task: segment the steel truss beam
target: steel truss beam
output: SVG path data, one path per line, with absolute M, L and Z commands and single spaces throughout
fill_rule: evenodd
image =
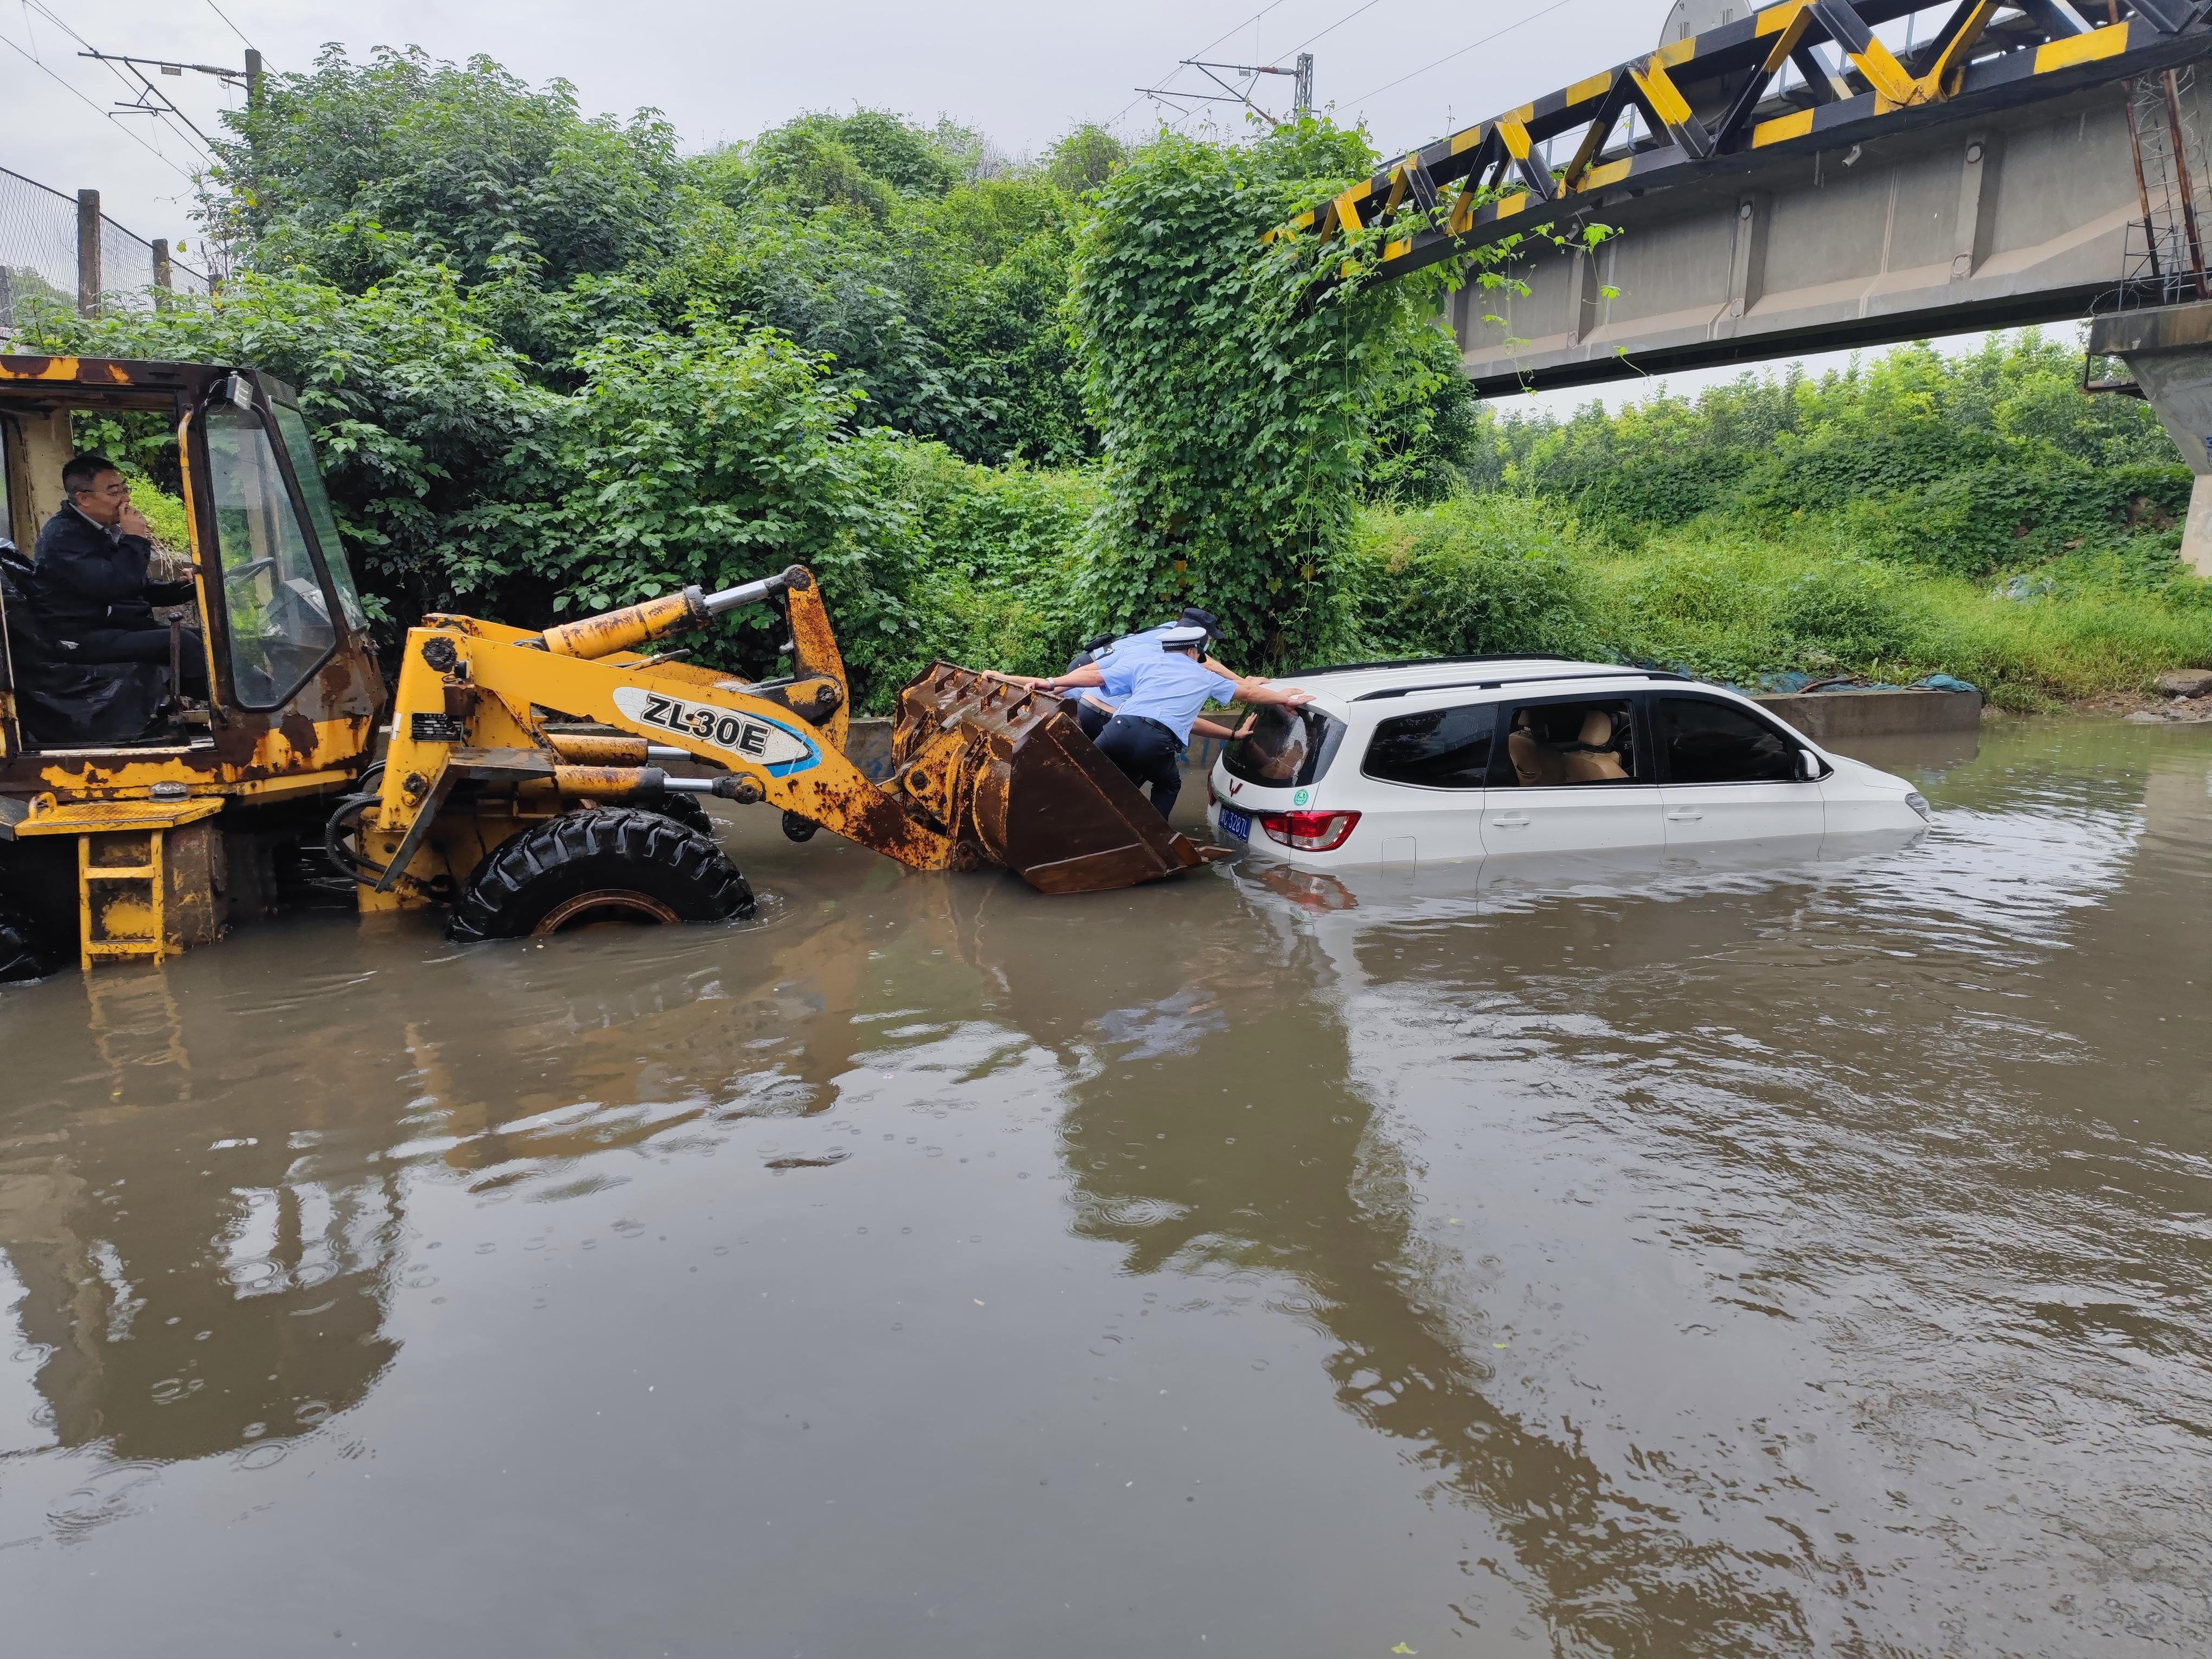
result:
M 1960 0 L 1938 33 L 1900 59 L 1874 34 L 1875 27 L 1926 9 L 1924 0 L 1784 0 L 1743 19 L 1662 48 L 1423 147 L 1270 235 L 1406 222 L 1407 234 L 1386 240 L 1377 270 L 1384 278 L 1415 270 L 1513 229 L 1539 208 L 1578 223 L 1610 202 L 1781 156 L 1845 147 L 1936 123 L 2014 107 L 2212 53 L 2211 0 L 2090 0 L 2091 13 L 2118 12 L 2118 21 L 2084 30 L 2057 0 Z M 1581 144 L 1564 167 L 1547 167 L 1536 147 L 1586 125 Z M 1633 147 L 1612 148 L 1621 118 L 1632 106 L 1646 119 L 1651 137 Z M 1779 77 L 1793 64 L 1804 83 L 1783 91 Z M 1814 51 L 1825 46 L 1843 59 L 1834 69 Z

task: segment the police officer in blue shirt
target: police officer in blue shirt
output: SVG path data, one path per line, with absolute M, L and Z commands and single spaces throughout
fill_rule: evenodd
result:
M 1096 743 L 1120 701 L 1128 695 L 1132 676 L 1139 661 L 1152 655 L 1152 647 L 1172 628 L 1196 626 L 1206 629 L 1209 641 L 1219 637 L 1218 622 L 1213 613 L 1194 606 L 1186 606 L 1176 623 L 1164 623 L 1124 638 L 1091 641 L 1068 665 L 1068 673 L 1095 662 L 1103 677 L 1097 688 L 1086 689 L 1065 699 L 1085 735 Z M 1234 734 L 1212 722 L 1201 721 L 1206 735 L 1225 738 Z
M 1301 706 L 1312 699 L 1306 691 L 1239 677 L 1223 665 L 1201 659 L 1208 631 L 1203 625 L 1177 625 L 1159 635 L 1157 657 L 1142 641 L 1125 642 L 1134 665 L 1128 676 L 1129 690 L 1097 739 L 1097 747 L 1134 785 L 1151 785 L 1151 799 L 1164 817 L 1170 816 L 1181 788 L 1181 759 L 1200 708 L 1210 700 Z M 1067 675 L 1020 682 L 1035 688 L 1058 692 L 1071 685 L 1101 685 L 1106 678 L 1096 662 Z M 1208 722 L 1220 736 L 1242 736 Z

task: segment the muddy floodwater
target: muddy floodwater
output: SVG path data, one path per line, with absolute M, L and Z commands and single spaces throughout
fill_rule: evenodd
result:
M 2055 720 L 1863 753 L 1919 781 L 1936 826 L 1911 844 L 1527 872 L 1425 867 L 1335 881 L 1235 866 L 1120 896 L 1047 900 L 1005 877 L 915 877 L 828 836 L 790 846 L 764 811 L 724 825 L 764 902 L 759 922 L 453 949 L 426 922 L 297 915 L 170 963 L 0 992 L 0 1649 L 22 1656 L 1077 1656 L 2194 1654 L 2212 1649 L 2212 732 Z

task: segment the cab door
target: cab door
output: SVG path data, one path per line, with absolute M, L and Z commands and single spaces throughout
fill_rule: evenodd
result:
M 1788 729 L 1738 702 L 1693 692 L 1652 693 L 1650 720 L 1663 778 L 1660 791 L 1667 845 L 1671 848 L 1729 843 L 1817 842 L 1824 832 L 1825 808 L 1819 781 L 1803 776 L 1808 750 Z
M 1663 842 L 1659 793 L 1632 696 L 1625 695 L 1535 699 L 1505 705 L 1482 814 L 1481 840 L 1486 855 L 1595 853 L 1660 847 Z

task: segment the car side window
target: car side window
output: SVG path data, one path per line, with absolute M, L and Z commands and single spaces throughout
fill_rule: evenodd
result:
M 1486 783 L 1491 760 L 1496 711 L 1494 704 L 1484 703 L 1430 710 L 1385 720 L 1377 724 L 1361 768 L 1365 775 L 1377 780 L 1432 788 L 1480 789 Z
M 1504 784 L 1525 787 L 1630 783 L 1650 781 L 1638 763 L 1631 703 L 1626 697 L 1551 702 L 1513 708 L 1505 725 L 1506 766 L 1499 775 Z
M 1668 781 L 1678 785 L 1794 781 L 1797 775 L 1797 746 L 1763 719 L 1750 711 L 1714 699 L 1663 695 L 1653 700 L 1655 739 L 1667 757 Z

